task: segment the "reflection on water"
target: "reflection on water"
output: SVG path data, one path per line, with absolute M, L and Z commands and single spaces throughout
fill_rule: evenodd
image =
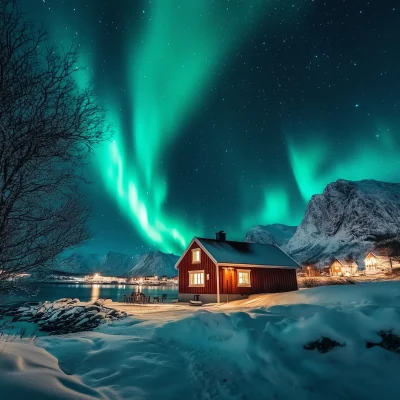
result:
M 96 284 L 93 284 L 91 290 L 91 301 L 97 300 L 99 298 L 100 290 L 100 285 Z
M 10 296 L 6 296 L 0 299 L 0 305 L 17 302 L 32 301 L 53 301 L 62 298 L 77 298 L 83 301 L 91 301 L 100 298 L 109 298 L 115 301 L 122 301 L 125 294 L 127 295 L 139 291 L 151 296 L 160 296 L 167 293 L 168 302 L 178 298 L 177 286 L 137 286 L 121 284 L 117 285 L 109 285 L 95 284 L 91 285 L 85 284 L 44 284 L 39 287 L 39 291 L 35 296 L 24 293 L 14 294 Z

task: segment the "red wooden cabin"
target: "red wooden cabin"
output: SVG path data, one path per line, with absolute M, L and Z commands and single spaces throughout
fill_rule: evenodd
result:
M 229 301 L 242 298 L 251 294 L 293 291 L 298 289 L 297 282 L 296 269 L 301 267 L 292 258 L 275 245 L 257 244 L 244 242 L 226 241 L 225 232 L 219 231 L 216 239 L 194 238 L 176 264 L 179 274 L 179 301 L 189 301 L 197 298 L 204 303 Z

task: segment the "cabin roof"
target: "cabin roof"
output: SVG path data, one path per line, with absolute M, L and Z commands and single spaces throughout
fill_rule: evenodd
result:
M 264 244 L 259 244 L 243 242 L 229 241 L 220 241 L 213 239 L 195 237 L 195 238 L 212 257 L 218 264 L 241 264 L 250 265 L 271 266 L 285 268 L 299 268 L 300 265 L 276 245 Z
M 335 259 L 335 261 L 333 263 L 336 261 L 337 261 L 344 267 L 354 267 L 358 268 L 358 264 L 354 261 L 347 261 L 343 259 Z
M 369 252 L 365 258 L 366 259 L 371 255 L 377 259 L 382 260 L 387 260 L 389 257 L 386 255 L 382 254 L 380 250 L 376 250 L 372 252 Z

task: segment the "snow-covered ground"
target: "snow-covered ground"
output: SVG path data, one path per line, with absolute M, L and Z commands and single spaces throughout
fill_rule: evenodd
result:
M 199 309 L 180 305 L 114 306 L 128 311 L 129 315 L 126 319 L 102 326 L 92 332 L 37 338 L 36 345 L 19 342 L 5 343 L 0 341 L 0 394 L 6 398 L 21 399 L 182 399 L 393 399 L 398 398 L 398 372 L 400 368 L 400 354 L 385 350 L 380 347 L 366 348 L 366 341 L 380 342 L 379 331 L 384 330 L 400 334 L 400 281 L 341 286 L 325 286 L 288 293 L 263 295 L 223 305 L 213 305 Z M 324 354 L 304 349 L 303 345 L 325 336 L 344 345 Z

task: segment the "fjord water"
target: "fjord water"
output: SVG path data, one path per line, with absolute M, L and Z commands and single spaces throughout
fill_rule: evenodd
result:
M 88 301 L 95 300 L 99 298 L 109 298 L 114 301 L 123 301 L 123 296 L 139 291 L 150 296 L 160 296 L 167 293 L 167 298 L 169 302 L 178 298 L 177 286 L 142 286 L 122 285 L 82 284 L 44 284 L 39 286 L 37 294 L 28 294 L 23 292 L 10 295 L 0 298 L 0 305 L 5 305 L 15 303 L 28 302 L 53 301 L 62 298 L 77 298 L 83 301 Z

